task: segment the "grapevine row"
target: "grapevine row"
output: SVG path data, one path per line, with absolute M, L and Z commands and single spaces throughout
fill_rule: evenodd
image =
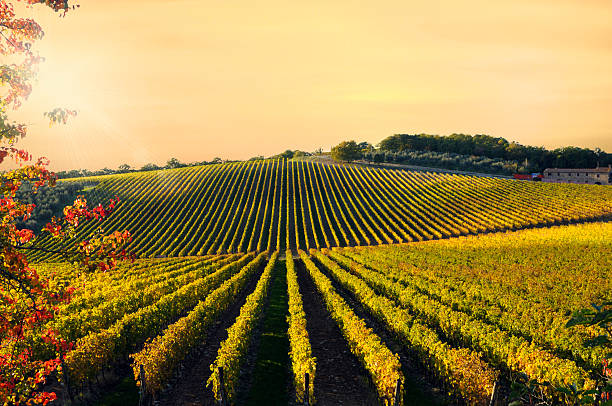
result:
M 310 378 L 309 383 L 309 403 L 314 405 L 314 382 L 316 370 L 316 359 L 312 356 L 312 352 L 308 334 L 306 327 L 306 315 L 304 311 L 302 297 L 300 293 L 295 266 L 291 252 L 287 250 L 286 257 L 286 264 L 289 305 L 289 327 L 288 332 L 290 343 L 290 352 L 294 386 L 296 393 L 297 402 L 304 403 L 305 378 L 305 374 L 308 373 Z
M 275 266 L 278 252 L 274 252 L 271 257 L 262 274 L 253 292 L 247 297 L 246 302 L 242 307 L 239 315 L 234 323 L 227 331 L 228 337 L 221 344 L 214 362 L 210 367 L 212 372 L 207 382 L 207 386 L 212 386 L 215 398 L 220 400 L 220 386 L 219 367 L 223 368 L 225 377 L 224 388 L 227 392 L 227 397 L 232 404 L 234 399 L 241 367 L 247 352 L 255 326 L 260 321 Z
M 340 246 L 376 245 L 437 239 L 470 234 L 606 218 L 612 216 L 612 188 L 589 185 L 551 184 L 459 175 L 370 168 L 348 165 L 336 165 L 303 161 L 268 160 L 116 175 L 93 178 L 99 184 L 86 196 L 94 204 L 104 197 L 117 195 L 120 199 L 115 213 L 100 223 L 84 223 L 82 232 L 71 241 L 76 241 L 100 226 L 107 232 L 129 229 L 134 239 L 128 249 L 141 257 L 177 255 L 182 256 L 290 249 L 294 251 Z M 33 253 L 34 260 L 54 260 L 60 258 L 57 254 Z M 54 249 L 61 248 L 55 240 L 48 237 L 39 243 Z
M 242 290 L 257 271 L 264 258 L 264 253 L 246 265 L 237 273 L 228 279 L 212 292 L 184 317 L 167 327 L 162 333 L 146 344 L 142 350 L 132 355 L 134 373 L 137 380 L 144 378 L 146 385 L 146 389 L 150 394 L 155 395 L 164 387 L 175 372 L 177 367 L 194 347 L 206 342 L 206 334 L 212 325 L 235 300 L 236 295 Z M 144 372 L 144 377 L 141 376 L 141 368 Z
M 369 373 L 378 393 L 379 398 L 387 405 L 393 404 L 395 396 L 395 391 L 398 381 L 403 385 L 403 376 L 398 356 L 391 351 L 371 329 L 367 327 L 364 321 L 356 315 L 346 302 L 334 289 L 329 279 L 323 275 L 304 251 L 300 251 L 300 256 L 315 285 L 323 297 L 325 303 L 332 317 L 336 321 L 348 343 L 351 350 Z M 400 399 L 403 391 L 400 387 Z
M 87 335 L 77 341 L 76 348 L 67 355 L 66 361 L 71 377 L 77 381 L 82 381 L 93 378 L 106 366 L 125 358 L 136 347 L 143 344 L 146 339 L 160 333 L 166 325 L 172 322 L 185 312 L 196 306 L 198 302 L 244 266 L 251 261 L 262 261 L 265 254 L 261 253 L 253 260 L 254 254 L 247 254 L 239 260 L 225 266 L 210 275 L 183 286 L 174 292 L 164 296 L 156 302 L 124 316 L 110 327 Z
M 347 272 L 331 260 L 319 252 L 314 252 L 314 256 L 324 269 L 344 288 L 353 293 L 357 300 L 389 330 L 399 337 L 408 349 L 417 353 L 422 363 L 437 374 L 440 379 L 460 397 L 464 399 L 470 404 L 485 404 L 490 399 L 496 377 L 496 372 L 474 352 L 464 348 L 453 348 L 447 343 L 443 342 L 435 332 L 419 321 L 407 310 L 397 306 L 392 300 L 378 294 L 361 279 Z
M 548 382 L 558 386 L 573 384 L 588 388 L 592 387 L 593 383 L 588 373 L 572 361 L 560 358 L 533 343 L 468 315 L 443 304 L 423 294 L 409 286 L 394 282 L 379 270 L 375 271 L 348 260 L 351 270 L 368 284 L 395 301 L 428 324 L 434 326 L 450 340 L 483 352 L 490 363 L 500 365 L 507 369 L 524 373 L 540 382 Z

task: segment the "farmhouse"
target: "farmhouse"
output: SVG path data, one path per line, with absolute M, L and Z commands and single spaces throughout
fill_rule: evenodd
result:
M 612 184 L 612 168 L 610 165 L 607 167 L 599 167 L 592 169 L 574 169 L 552 168 L 548 168 L 544 170 L 543 177 L 543 182 L 562 183 L 572 183 L 591 184 L 608 185 Z

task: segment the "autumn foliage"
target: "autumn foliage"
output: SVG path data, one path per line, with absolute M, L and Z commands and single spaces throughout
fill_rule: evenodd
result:
M 32 92 L 32 82 L 43 59 L 33 50 L 33 44 L 44 37 L 42 27 L 32 19 L 18 17 L 11 2 L 0 0 L 0 55 L 13 62 L 0 66 L 0 162 L 13 161 L 16 168 L 0 174 L 0 404 L 45 404 L 56 398 L 56 394 L 44 390 L 48 377 L 60 368 L 60 356 L 70 351 L 73 346 L 52 329 L 45 327 L 54 316 L 59 305 L 69 301 L 74 287 L 52 285 L 28 263 L 26 252 L 44 250 L 37 242 L 36 230 L 20 229 L 16 226 L 17 220 L 28 220 L 35 205 L 21 203 L 14 196 L 24 182 L 30 183 L 34 192 L 41 186 L 54 186 L 57 178 L 48 168 L 49 161 L 44 158 L 35 159 L 26 151 L 15 146 L 27 134 L 27 125 L 9 120 L 9 111 L 18 109 Z M 122 248 L 131 237 L 127 231 L 105 235 L 99 228 L 87 240 L 74 244 L 67 241 L 75 235 L 78 225 L 88 221 L 99 221 L 111 213 L 120 200 L 114 199 L 105 207 L 100 205 L 90 208 L 84 196 L 79 196 L 72 205 L 65 208 L 62 217 L 54 219 L 39 232 L 64 241 L 59 251 L 67 260 L 84 265 L 90 270 L 106 270 L 115 266 L 117 261 L 128 256 Z M 39 5 L 47 6 L 62 15 L 76 7 L 65 0 L 23 0 L 28 7 Z M 56 356 L 50 359 L 37 359 L 31 346 L 32 336 L 55 348 Z M 44 114 L 51 124 L 65 124 L 68 118 L 77 114 L 75 110 L 56 108 Z

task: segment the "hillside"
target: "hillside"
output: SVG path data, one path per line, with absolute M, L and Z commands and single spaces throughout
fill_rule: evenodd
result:
M 436 239 L 469 234 L 587 220 L 609 216 L 611 212 L 612 188 L 583 185 L 548 184 L 469 176 L 281 160 L 224 164 L 78 179 L 97 184 L 86 193 L 90 203 L 103 202 L 116 195 L 122 200 L 115 213 L 101 224 L 105 232 L 127 229 L 135 236 L 129 250 L 142 257 L 199 255 L 270 250 L 304 249 L 340 246 L 373 245 Z M 91 223 L 81 231 L 86 232 L 98 225 Z M 53 247 L 53 242 L 47 240 L 46 246 Z

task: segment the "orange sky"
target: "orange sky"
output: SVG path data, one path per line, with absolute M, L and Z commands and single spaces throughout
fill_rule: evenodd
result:
M 485 133 L 532 145 L 600 147 L 612 153 L 612 6 L 608 0 L 356 1 L 334 0 L 284 1 L 125 0 L 79 0 L 81 8 L 62 19 L 40 6 L 32 11 L 48 34 L 37 48 L 47 58 L 28 104 L 12 117 L 32 123 L 29 137 L 22 142 L 33 154 L 49 156 L 55 169 L 116 167 L 123 163 L 138 167 L 148 162 L 163 163 L 172 156 L 186 162 L 224 158 L 243 159 L 258 155 L 272 155 L 288 148 L 312 151 L 319 147 L 326 149 L 347 138 L 375 143 L 394 133 Z M 77 108 L 80 115 L 67 127 L 48 128 L 41 112 L 56 106 Z

